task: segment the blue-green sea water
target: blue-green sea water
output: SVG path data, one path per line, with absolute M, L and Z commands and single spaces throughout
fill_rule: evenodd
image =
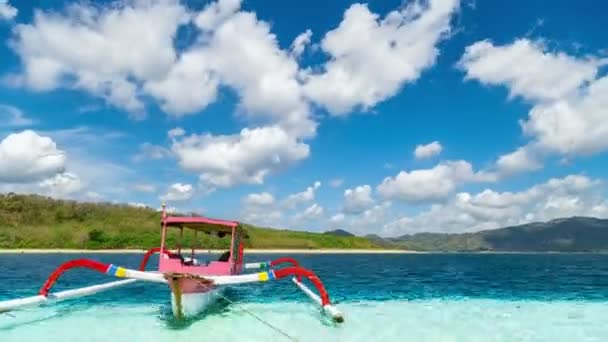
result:
M 288 280 L 241 286 L 227 290 L 226 295 L 233 304 L 221 299 L 210 312 L 185 322 L 175 321 L 170 314 L 169 290 L 162 284 L 138 283 L 92 296 L 0 315 L 0 341 L 80 341 L 173 341 L 177 339 L 195 341 L 282 341 L 287 339 L 251 316 L 250 312 L 280 328 L 301 341 L 608 341 L 608 255 L 578 254 L 464 254 L 310 255 L 294 255 L 306 267 L 314 270 L 323 281 L 332 299 L 345 315 L 345 324 L 334 325 Z M 50 272 L 62 262 L 78 257 L 84 257 L 133 268 L 139 265 L 141 254 L 90 254 L 84 255 L 56 254 L 0 254 L 0 300 L 35 295 Z M 75 270 L 62 277 L 55 287 L 56 291 L 115 280 L 88 270 Z M 283 255 L 247 255 L 246 262 L 271 260 Z M 155 267 L 157 259 L 151 259 L 150 266 Z

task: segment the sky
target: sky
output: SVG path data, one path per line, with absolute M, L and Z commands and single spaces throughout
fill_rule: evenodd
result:
M 422 232 L 469 232 L 572 216 L 608 217 L 607 173 L 608 157 L 608 4 L 592 0 L 569 1 L 379 0 L 364 2 L 311 0 L 303 2 L 236 0 L 172 0 L 78 1 L 0 0 L 0 192 L 35 193 L 56 198 L 121 203 L 158 209 L 164 203 L 173 210 L 279 228 L 318 231 L 342 228 L 359 235 L 397 236 Z

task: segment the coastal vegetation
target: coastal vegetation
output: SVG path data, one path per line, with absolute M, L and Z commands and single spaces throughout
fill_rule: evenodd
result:
M 100 203 L 87 203 L 54 199 L 36 195 L 0 194 L 0 248 L 9 249 L 25 249 L 30 248 L 59 249 L 145 249 L 158 246 L 160 239 L 160 213 L 157 209 L 136 207 L 124 204 Z M 367 239 L 360 237 L 265 228 L 244 224 L 248 237 L 245 241 L 246 248 L 325 249 L 331 248 L 342 249 L 371 249 L 379 247 Z M 220 238 L 214 235 L 197 234 L 196 247 L 213 249 L 227 249 L 231 240 L 227 238 Z M 175 246 L 178 240 L 178 230 L 170 230 L 168 240 L 169 246 Z M 182 246 L 190 246 L 192 235 L 185 231 Z
M 487 251 L 512 252 L 608 252 L 608 220 L 585 217 L 572 217 L 562 219 L 470 233 L 451 234 L 439 233 L 421 233 L 390 238 L 383 238 L 376 235 L 356 236 L 345 230 L 340 229 L 319 233 L 260 227 L 243 223 L 249 237 L 245 241 L 246 248 L 267 249 L 404 249 L 418 251 L 449 252 L 483 252 Z M 156 209 L 109 203 L 89 203 L 54 199 L 36 195 L 0 194 L 0 249 L 145 249 L 158 246 L 160 239 L 160 212 Z M 195 246 L 205 249 L 227 249 L 230 242 L 228 238 L 221 238 L 214 235 L 198 234 Z M 168 242 L 170 246 L 178 246 L 178 229 L 169 230 Z M 182 240 L 182 246 L 190 247 L 192 236 L 188 230 Z

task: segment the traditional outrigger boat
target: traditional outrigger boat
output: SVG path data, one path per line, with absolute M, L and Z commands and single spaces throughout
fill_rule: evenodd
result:
M 176 216 L 168 215 L 163 204 L 161 219 L 161 240 L 160 247 L 152 248 L 145 253 L 138 270 L 130 269 L 89 259 L 77 259 L 62 263 L 48 278 L 36 296 L 5 301 L 0 302 L 0 313 L 31 306 L 93 294 L 130 284 L 137 281 L 145 281 L 168 285 L 171 291 L 171 305 L 174 316 L 178 318 L 193 316 L 202 312 L 221 295 L 221 291 L 227 286 L 249 283 L 272 281 L 290 277 L 296 286 L 321 307 L 323 312 L 330 316 L 335 322 L 343 322 L 343 315 L 330 301 L 329 296 L 321 280 L 311 271 L 300 266 L 294 258 L 285 257 L 267 262 L 243 263 L 245 231 L 239 222 L 215 219 L 198 216 Z M 195 247 L 193 243 L 190 258 L 182 254 L 181 242 L 175 253 L 167 248 L 167 235 L 170 228 L 179 229 L 180 242 L 185 228 L 192 230 L 195 242 L 197 233 L 216 234 L 220 237 L 230 236 L 231 240 L 230 249 L 221 255 L 218 260 L 201 263 L 195 257 Z M 52 293 L 51 289 L 62 274 L 74 268 L 86 268 L 112 276 L 127 279 L 70 290 Z M 150 257 L 156 253 L 160 253 L 157 271 L 145 271 Z M 318 295 L 302 282 L 305 277 L 317 288 Z M 247 273 L 246 270 L 260 270 L 260 272 Z

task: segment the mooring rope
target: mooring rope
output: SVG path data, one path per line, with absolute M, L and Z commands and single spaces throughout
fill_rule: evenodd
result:
M 177 279 L 182 278 L 193 279 L 197 281 L 201 286 L 210 287 L 213 283 L 213 281 L 203 276 L 196 275 L 192 274 L 176 273 L 172 273 L 170 274 L 165 274 L 165 279 Z M 256 319 L 282 335 L 288 339 L 292 341 L 298 341 L 296 338 L 290 335 L 281 329 L 264 320 L 250 311 L 243 307 L 242 310 Z M 222 294 L 218 293 L 220 297 L 221 297 L 232 305 L 236 305 L 234 302 Z
M 262 323 L 266 325 L 272 329 L 286 337 L 288 339 L 292 341 L 298 341 L 296 338 L 288 334 L 288 333 L 266 321 L 261 318 L 245 308 L 241 307 L 242 310 L 250 315 Z M 225 300 L 229 302 L 230 304 L 235 305 L 235 303 L 222 294 L 218 294 Z

